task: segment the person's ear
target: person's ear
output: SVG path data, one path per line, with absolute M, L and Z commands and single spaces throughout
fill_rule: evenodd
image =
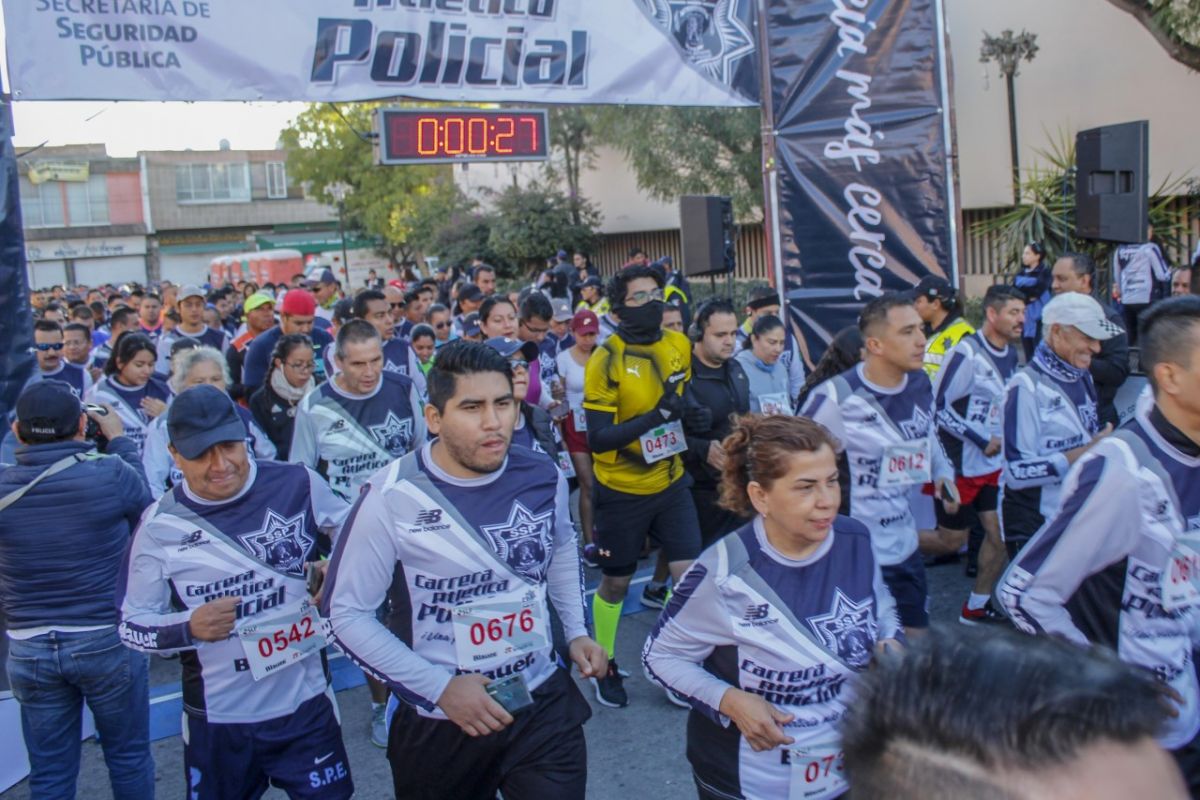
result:
M 427 403 L 424 407 L 424 411 L 425 421 L 430 437 L 436 436 L 440 434 L 441 422 L 441 415 L 433 404 Z
M 747 495 L 756 511 L 761 515 L 766 516 L 769 511 L 769 501 L 766 489 L 756 481 L 752 481 L 747 484 Z

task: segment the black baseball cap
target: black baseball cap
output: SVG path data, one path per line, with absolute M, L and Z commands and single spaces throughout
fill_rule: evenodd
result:
M 471 301 L 481 300 L 484 296 L 482 291 L 476 284 L 467 284 L 460 289 L 457 298 L 460 302 L 464 300 Z
M 940 299 L 948 302 L 954 300 L 957 295 L 955 288 L 945 279 L 937 276 L 926 275 L 911 292 L 914 300 L 919 297 L 924 297 L 930 300 Z
M 170 442 L 185 459 L 193 460 L 199 458 L 214 445 L 234 441 L 245 441 L 247 434 L 246 428 L 229 395 L 212 385 L 203 384 L 186 389 L 175 397 L 168 410 L 167 427 Z
M 51 379 L 39 381 L 26 387 L 17 400 L 16 411 L 19 431 L 23 434 L 49 438 L 62 438 L 77 432 L 83 408 L 81 402 L 66 382 Z

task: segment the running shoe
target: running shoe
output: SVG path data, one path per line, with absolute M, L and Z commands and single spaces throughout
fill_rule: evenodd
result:
M 623 685 L 623 678 L 615 661 L 610 659 L 606 675 L 600 678 L 592 678 L 591 681 L 595 689 L 596 700 L 602 705 L 612 708 L 620 708 L 628 705 L 628 697 Z
M 386 749 L 387 743 L 386 704 L 373 704 L 372 708 L 371 729 L 370 741 L 374 746 Z
M 670 593 L 669 585 L 664 583 L 661 586 L 655 587 L 648 583 L 644 588 L 641 598 L 641 604 L 646 607 L 651 608 L 663 609 L 668 601 Z
M 598 548 L 596 544 L 592 543 L 587 543 L 582 549 L 582 554 L 581 559 L 584 565 L 589 568 L 595 569 L 599 567 L 597 559 L 598 555 Z
M 1005 624 L 1009 621 L 1006 616 L 997 610 L 989 599 L 983 608 L 977 609 L 969 609 L 965 601 L 963 605 L 959 620 L 960 623 L 969 625 L 992 624 Z

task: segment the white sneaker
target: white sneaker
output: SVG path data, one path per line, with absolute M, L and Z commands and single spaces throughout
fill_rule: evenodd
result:
M 386 716 L 387 704 L 381 704 L 372 708 L 371 731 L 370 740 L 373 745 L 382 749 L 386 749 L 388 736 Z

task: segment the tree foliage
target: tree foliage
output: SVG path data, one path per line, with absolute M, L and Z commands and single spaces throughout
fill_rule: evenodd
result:
M 758 109 L 737 109 L 682 107 L 609 106 L 591 109 L 592 126 L 597 142 L 613 147 L 624 155 L 635 172 L 639 187 L 658 200 L 671 203 L 686 194 L 718 194 L 732 197 L 738 217 L 762 219 L 761 115 Z
M 1200 4 L 1195 0 L 1108 0 L 1116 7 L 1134 16 L 1150 33 L 1171 58 L 1193 70 L 1200 71 Z
M 375 165 L 373 145 L 360 135 L 372 129 L 372 114 L 378 103 L 345 104 L 340 110 L 329 104 L 312 104 L 280 134 L 288 156 L 289 175 L 307 185 L 309 194 L 330 205 L 336 205 L 328 187 L 341 181 L 353 188 L 344 203 L 347 226 L 378 237 L 385 243 L 385 254 L 397 265 L 411 262 L 417 251 L 428 243 L 439 224 L 463 199 L 454 184 L 449 165 L 433 165 L 380 167 Z
M 489 246 L 501 259 L 534 272 L 560 249 L 592 251 L 596 242 L 595 228 L 600 224 L 600 215 L 594 207 L 581 198 L 574 202 L 563 193 L 543 183 L 537 182 L 524 187 L 512 186 L 495 195 L 490 219 Z M 574 221 L 577 213 L 580 221 Z

